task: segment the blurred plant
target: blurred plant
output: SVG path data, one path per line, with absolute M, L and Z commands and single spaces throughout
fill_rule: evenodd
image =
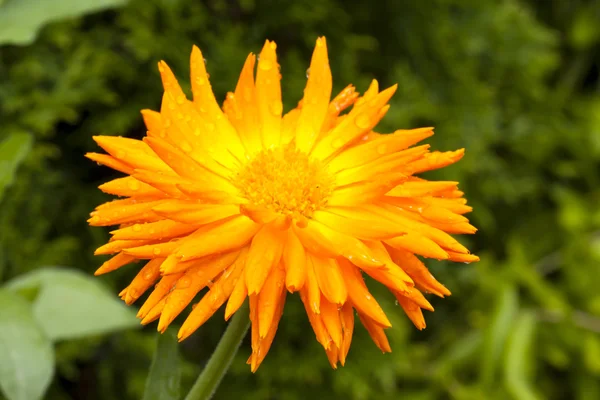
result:
M 0 141 L 15 133 L 29 132 L 36 140 L 0 204 L 0 252 L 4 281 L 42 265 L 76 265 L 87 274 L 94 270 L 93 250 L 106 240 L 105 234 L 90 231 L 83 221 L 89 209 L 105 200 L 94 188 L 109 177 L 79 156 L 94 147 L 90 135 L 107 132 L 139 138 L 145 130 L 137 110 L 159 106 L 148 94 L 160 91 L 155 61 L 165 58 L 178 75 L 187 72 L 185 49 L 195 43 L 203 48 L 209 66 L 220 74 L 213 85 L 220 100 L 235 79 L 249 47 L 257 49 L 265 36 L 279 43 L 285 93 L 300 93 L 305 83 L 306 64 L 314 38 L 323 33 L 331 44 L 331 68 L 341 82 L 354 81 L 362 92 L 374 75 L 382 84 L 401 83 L 382 130 L 400 126 L 436 126 L 432 147 L 444 150 L 465 146 L 467 154 L 460 164 L 430 178 L 459 180 L 475 210 L 471 218 L 480 231 L 467 245 L 484 260 L 477 265 L 444 266 L 434 262 L 427 265 L 455 293 L 428 316 L 428 328 L 417 334 L 408 328 L 393 300 L 374 290 L 394 327 L 390 340 L 395 352 L 385 356 L 372 353 L 366 332 L 356 331 L 349 365 L 333 373 L 323 366 L 323 356 L 305 333 L 309 327 L 299 302 L 290 301 L 272 352 L 258 374 L 249 376 L 241 353 L 215 398 L 278 399 L 324 398 L 389 399 L 401 396 L 418 399 L 504 399 L 524 393 L 546 399 L 600 399 L 600 293 L 600 244 L 596 234 L 600 229 L 600 89 L 597 27 L 598 1 L 454 0 L 357 2 L 300 0 L 285 4 L 275 1 L 131 1 L 123 8 L 46 25 L 31 46 L 0 46 Z M 86 340 L 56 345 L 59 369 L 47 395 L 48 399 L 87 397 L 141 399 L 153 350 L 154 334 L 141 329 L 96 341 Z M 214 319 L 181 347 L 181 388 L 188 388 L 215 346 L 225 324 Z M 132 275 L 125 270 L 106 280 L 114 294 L 126 285 Z M 299 98 L 285 98 L 285 110 L 296 104 Z

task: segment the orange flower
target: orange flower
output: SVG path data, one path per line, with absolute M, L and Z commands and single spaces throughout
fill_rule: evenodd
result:
M 443 167 L 461 159 L 465 150 L 430 153 L 428 145 L 409 147 L 433 134 L 432 128 L 401 130 L 386 135 L 372 131 L 389 109 L 387 103 L 396 90 L 396 85 L 380 92 L 375 80 L 361 97 L 350 84 L 331 101 L 332 80 L 325 39 L 318 38 L 303 99 L 298 106 L 282 116 L 280 77 L 274 42 L 265 42 L 254 78 L 255 55 L 249 54 L 236 87 L 220 108 L 215 100 L 200 50 L 194 46 L 191 56 L 192 101 L 188 100 L 165 62 L 158 63 L 165 91 L 160 112 L 142 110 L 148 132 L 143 141 L 119 137 L 98 136 L 93 139 L 109 154 L 88 153 L 86 157 L 129 175 L 100 185 L 102 191 L 125 198 L 98 206 L 88 221 L 93 226 L 119 225 L 106 245 L 99 248 L 95 254 L 116 254 L 96 271 L 97 276 L 138 260 L 149 260 L 120 296 L 130 305 L 155 283 L 154 289 L 138 312 L 143 324 L 159 319 L 158 328 L 161 333 L 205 287 L 209 288 L 187 317 L 178 334 L 181 341 L 189 336 L 226 302 L 226 320 L 249 298 L 252 327 L 252 354 L 249 361 L 254 372 L 269 350 L 282 314 L 287 292 L 299 292 L 312 327 L 333 368 L 345 362 L 354 329 L 354 309 L 376 344 L 384 352 L 392 351 L 383 330 L 392 324 L 365 285 L 363 273 L 388 287 L 418 329 L 426 327 L 421 309 L 434 310 L 422 290 L 444 297 L 451 292 L 433 278 L 418 256 L 464 262 L 479 260 L 448 233 L 473 233 L 477 230 L 462 215 L 470 211 L 455 182 L 428 182 L 414 174 Z

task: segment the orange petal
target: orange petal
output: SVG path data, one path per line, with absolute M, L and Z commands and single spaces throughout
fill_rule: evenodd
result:
M 94 275 L 98 276 L 115 270 L 136 260 L 136 258 L 123 253 L 118 253 L 118 254 L 102 264 L 100 268 L 95 271 Z
M 343 334 L 341 322 L 340 313 L 338 310 L 339 305 L 329 302 L 324 295 L 321 299 L 321 311 L 320 315 L 324 325 L 326 329 L 333 341 L 333 342 L 338 349 L 341 347 L 342 343 Z
M 323 37 L 317 39 L 310 66 L 310 70 L 303 100 L 303 106 L 297 124 L 296 144 L 299 149 L 304 152 L 310 152 L 321 131 L 321 128 L 325 120 L 331 95 L 332 85 L 332 78 L 329 63 L 325 38 Z
M 348 290 L 348 295 L 349 299 L 355 308 L 361 313 L 368 316 L 376 323 L 384 327 L 391 327 L 391 324 L 384 312 L 380 306 L 368 290 L 367 286 L 365 284 L 361 273 L 359 269 L 347 261 L 342 260 L 338 263 L 342 269 L 342 274 Z
M 84 156 L 98 163 L 109 167 L 115 170 L 122 172 L 126 174 L 130 174 L 133 172 L 134 168 L 127 164 L 109 155 L 89 152 Z
M 279 306 L 278 302 L 284 290 L 285 272 L 282 265 L 279 265 L 274 268 L 267 278 L 258 296 L 258 304 L 259 312 L 258 316 L 259 324 L 259 335 L 261 339 L 265 338 L 270 330 Z
M 186 224 L 169 220 L 162 220 L 154 222 L 141 224 L 137 224 L 113 231 L 111 232 L 113 240 L 166 240 L 182 236 L 190 233 L 198 229 L 200 225 Z
M 262 143 L 265 148 L 269 148 L 280 144 L 281 132 L 281 117 L 283 109 L 280 82 L 281 76 L 279 72 L 279 67 L 275 50 L 276 44 L 267 40 L 260 54 L 256 78 L 256 91 L 258 106 L 258 114 L 260 118 L 261 124 Z
M 327 257 L 333 257 L 342 256 L 349 259 L 353 263 L 358 266 L 368 266 L 372 267 L 383 266 L 383 261 L 375 259 L 365 244 L 354 237 L 337 232 L 318 222 L 311 220 L 305 228 L 301 228 L 293 227 L 294 231 L 306 249 L 316 255 Z
M 311 258 L 313 264 L 316 280 L 323 295 L 332 303 L 341 306 L 345 303 L 348 296 L 348 292 L 339 266 L 336 260 L 331 258 L 324 258 L 313 256 Z
M 366 328 L 375 344 L 378 346 L 383 353 L 390 352 L 392 351 L 387 338 L 382 327 L 374 322 L 370 318 L 359 313 L 359 318 L 364 327 Z
M 213 260 L 201 264 L 187 270 L 169 294 L 158 325 L 158 330 L 164 332 L 168 326 L 183 310 L 193 299 L 200 290 L 212 284 L 214 278 L 232 265 L 238 257 L 239 252 L 234 252 L 224 256 L 214 258 Z
M 183 276 L 183 272 L 179 274 L 175 274 L 162 277 L 146 301 L 142 306 L 137 314 L 138 318 L 145 318 L 152 308 L 160 302 L 173 288 L 179 278 Z
M 260 225 L 256 224 L 244 216 L 238 216 L 221 222 L 217 222 L 215 226 L 209 226 L 190 235 L 177 251 L 176 254 L 182 261 L 198 258 L 208 255 L 227 251 L 240 248 L 249 242 L 260 229 Z
M 128 287 L 124 299 L 127 304 L 130 305 L 140 297 L 160 276 L 160 266 L 164 260 L 164 258 L 158 258 L 149 261 L 139 272 Z
M 389 108 L 386 104 L 396 91 L 397 85 L 395 85 L 374 96 L 372 100 L 363 103 L 358 106 L 358 102 L 348 116 L 315 146 L 312 155 L 317 158 L 323 160 L 343 150 L 343 148 L 354 140 L 372 129 L 381 119 L 385 114 Z
M 328 167 L 331 172 L 337 172 L 342 170 L 356 167 L 376 160 L 388 154 L 392 154 L 404 149 L 424 139 L 433 135 L 433 128 L 420 128 L 411 130 L 398 130 L 391 134 L 377 134 L 375 139 L 361 145 L 349 148 L 339 154 L 329 162 Z
M 286 288 L 292 293 L 301 289 L 304 285 L 306 279 L 307 263 L 305 250 L 297 236 L 294 234 L 293 230 L 289 229 L 287 235 L 287 240 L 283 249 L 282 260 L 285 267 L 286 277 Z
M 285 239 L 278 230 L 266 225 L 259 230 L 253 238 L 246 263 L 245 278 L 248 291 L 249 294 L 258 294 L 263 286 L 273 267 L 279 263 L 282 253 Z

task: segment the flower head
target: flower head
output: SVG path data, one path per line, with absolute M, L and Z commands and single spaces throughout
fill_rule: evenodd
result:
M 249 54 L 234 93 L 229 93 L 221 109 L 214 97 L 200 50 L 194 46 L 191 57 L 191 84 L 194 100 L 188 100 L 168 66 L 162 61 L 158 66 L 165 90 L 160 112 L 142 110 L 148 132 L 143 141 L 120 137 L 95 136 L 95 140 L 108 154 L 88 153 L 89 158 L 129 175 L 99 186 L 103 191 L 123 198 L 98 206 L 88 221 L 93 226 L 118 225 L 109 242 L 97 250 L 95 254 L 115 254 L 95 272 L 100 275 L 139 260 L 149 260 L 120 295 L 129 305 L 156 284 L 138 314 L 144 325 L 159 318 L 158 329 L 162 332 L 205 288 L 209 289 L 190 312 L 178 333 L 180 340 L 186 339 L 225 303 L 226 320 L 249 298 L 252 327 L 252 354 L 249 361 L 254 372 L 270 348 L 281 317 L 287 292 L 300 294 L 311 324 L 333 367 L 346 361 L 354 326 L 354 310 L 380 350 L 391 351 L 384 330 L 392 324 L 366 287 L 362 273 L 387 286 L 417 328 L 426 327 L 421 309 L 434 310 L 422 290 L 443 297 L 451 292 L 436 280 L 417 256 L 464 262 L 479 260 L 448 234 L 476 232 L 463 215 L 471 210 L 453 181 L 427 181 L 416 176 L 419 172 L 440 168 L 458 161 L 465 151 L 429 152 L 429 145 L 411 146 L 433 134 L 432 128 L 401 130 L 386 135 L 372 131 L 388 110 L 396 86 L 380 91 L 376 80 L 361 97 L 350 84 L 331 101 L 332 80 L 324 37 L 317 39 L 304 97 L 297 107 L 282 115 L 280 78 L 274 42 L 267 41 L 261 52 L 255 77 L 256 56 Z

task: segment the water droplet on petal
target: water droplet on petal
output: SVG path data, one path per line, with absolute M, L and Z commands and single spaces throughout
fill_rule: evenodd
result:
M 191 280 L 189 277 L 185 276 L 184 275 L 177 283 L 177 289 L 185 289 L 191 286 Z
M 128 183 L 128 185 L 129 189 L 135 191 L 139 190 L 140 186 L 140 182 L 136 180 L 130 180 Z
M 344 144 L 344 141 L 342 139 L 338 138 L 334 140 L 333 139 L 332 146 L 337 149 L 341 148 Z
M 371 120 L 368 114 L 363 113 L 363 114 L 358 115 L 355 119 L 355 123 L 358 128 L 363 129 L 367 129 L 370 125 Z
M 263 60 L 259 61 L 259 68 L 265 71 L 267 71 L 273 68 L 273 63 L 269 60 Z
M 211 123 L 212 122 L 207 122 L 205 125 L 206 129 L 209 131 L 214 131 L 215 127 L 215 124 Z
M 135 224 L 132 229 L 136 232 L 140 232 L 142 228 L 140 224 Z
M 206 84 L 206 79 L 205 79 L 202 77 L 197 77 L 195 81 L 198 86 L 202 86 Z
M 187 153 L 191 152 L 192 150 L 191 144 L 186 141 L 183 141 L 180 146 L 183 151 Z
M 377 153 L 381 155 L 382 155 L 386 154 L 388 150 L 388 146 L 385 144 L 379 144 L 376 148 Z
M 185 97 L 181 95 L 177 97 L 176 102 L 181 105 L 182 104 L 184 103 L 185 99 Z
M 144 273 L 143 278 L 146 280 L 152 280 L 154 278 L 154 274 L 150 271 L 148 271 Z
M 161 249 L 159 247 L 155 247 L 153 250 L 153 254 L 155 255 L 159 255 L 161 253 Z
M 310 75 L 310 69 L 309 67 L 306 71 L 306 78 L 308 79 Z
M 280 101 L 276 101 L 272 103 L 270 107 L 272 113 L 277 116 L 280 116 L 282 112 L 283 108 L 283 106 L 281 102 Z

